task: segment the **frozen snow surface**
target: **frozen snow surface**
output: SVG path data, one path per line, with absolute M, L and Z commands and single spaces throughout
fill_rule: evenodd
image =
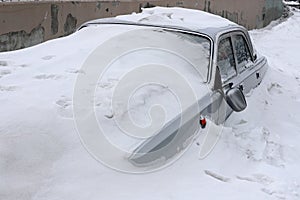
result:
M 217 28 L 236 25 L 236 24 L 226 19 L 219 16 L 208 13 L 203 11 L 180 8 L 177 7 L 173 8 L 157 7 L 149 8 L 145 9 L 139 14 L 134 13 L 130 15 L 124 15 L 118 16 L 115 18 L 122 20 L 134 22 L 139 23 L 145 23 L 167 25 L 171 25 L 169 24 L 192 28 L 201 29 L 208 28 L 212 27 Z
M 77 74 L 85 72 L 79 70 L 89 53 L 103 41 L 97 36 L 101 33 L 109 37 L 117 33 L 108 31 L 103 33 L 101 28 L 93 27 L 85 29 L 70 36 L 46 42 L 40 45 L 26 49 L 0 54 L 0 200 L 25 199 L 71 199 L 75 200 L 90 199 L 199 199 L 286 199 L 291 200 L 300 198 L 300 73 L 299 45 L 300 41 L 300 11 L 293 11 L 294 15 L 279 24 L 260 30 L 250 31 L 256 49 L 267 57 L 270 67 L 262 83 L 247 96 L 248 106 L 245 111 L 233 114 L 226 123 L 221 138 L 213 151 L 203 160 L 199 159 L 200 144 L 204 135 L 200 135 L 183 156 L 171 166 L 156 172 L 140 175 L 121 173 L 110 169 L 97 162 L 83 147 L 77 134 L 73 119 L 72 102 L 73 89 Z M 109 88 L 116 80 L 110 80 L 99 87 Z M 109 118 L 112 113 L 101 113 Z M 101 107 L 102 103 L 96 101 L 96 106 Z M 155 9 L 148 10 L 156 12 Z
M 299 6 L 300 4 L 298 1 L 287 1 L 283 0 L 283 3 L 289 6 Z

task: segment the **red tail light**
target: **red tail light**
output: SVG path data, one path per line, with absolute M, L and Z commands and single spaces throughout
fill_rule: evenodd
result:
M 206 127 L 206 123 L 207 123 L 205 118 L 201 116 L 200 115 L 200 119 L 199 122 L 202 129 L 204 129 Z

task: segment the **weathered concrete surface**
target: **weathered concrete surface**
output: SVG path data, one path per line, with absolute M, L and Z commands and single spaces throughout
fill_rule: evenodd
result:
M 81 24 L 86 21 L 98 18 L 108 17 L 140 11 L 142 7 L 159 6 L 165 6 L 169 7 L 173 6 L 190 8 L 208 11 L 220 15 L 240 24 L 250 29 L 256 28 L 260 28 L 266 25 L 271 21 L 280 17 L 283 11 L 283 6 L 281 0 L 214 0 L 154 0 L 150 1 L 140 0 L 126 0 L 124 1 L 66 1 L 62 2 L 58 1 L 46 2 L 44 1 L 4 3 L 0 3 L 0 51 L 8 51 L 23 48 L 34 45 L 47 40 L 70 34 Z
M 283 4 L 281 0 L 250 0 L 252 1 L 246 0 L 228 0 L 224 1 L 220 0 L 204 0 L 204 10 L 221 16 L 229 19 L 249 29 L 261 28 L 267 25 L 272 21 L 279 18 L 283 12 Z
M 39 25 L 38 26 L 34 28 L 28 33 L 27 34 L 24 30 L 18 31 L 14 31 L 4 34 L 0 36 L 0 52 L 2 51 L 6 51 L 24 48 L 27 47 L 37 44 L 41 43 L 41 42 L 45 41 L 45 36 L 44 38 L 45 30 L 43 26 Z

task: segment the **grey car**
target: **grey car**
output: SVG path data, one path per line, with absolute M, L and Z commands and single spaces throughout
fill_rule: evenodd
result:
M 148 139 L 137 147 L 129 159 L 132 164 L 139 166 L 143 166 L 148 165 L 162 158 L 165 161 L 169 160 L 181 150 L 186 148 L 186 142 L 197 133 L 199 129 L 204 128 L 203 119 L 209 119 L 216 124 L 221 124 L 229 117 L 232 112 L 239 112 L 244 110 L 247 105 L 245 95 L 260 84 L 266 72 L 268 64 L 266 58 L 262 56 L 258 56 L 253 47 L 248 31 L 243 27 L 233 23 L 228 23 L 228 21 L 216 16 L 213 20 L 217 21 L 219 25 L 204 20 L 191 26 L 184 23 L 174 23 L 170 22 L 166 23 L 162 21 L 156 22 L 149 20 L 131 20 L 116 18 L 101 19 L 88 22 L 82 25 L 78 30 L 93 26 L 115 26 L 120 27 L 127 26 L 144 28 L 148 28 L 157 32 L 165 32 L 173 34 L 200 44 L 208 51 L 207 58 L 209 61 L 206 68 L 202 68 L 204 79 L 202 84 L 209 88 L 209 92 L 201 97 L 196 103 L 199 109 L 196 113 L 193 106 L 186 109 L 179 115 L 174 118 L 164 125 L 155 136 Z M 182 122 L 182 115 L 188 116 Z M 201 18 L 201 12 L 198 17 Z M 147 35 L 145 31 L 145 39 Z

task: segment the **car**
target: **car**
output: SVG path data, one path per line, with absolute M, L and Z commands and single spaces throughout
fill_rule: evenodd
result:
M 142 35 L 145 41 L 150 41 L 146 44 L 162 43 L 167 48 L 177 48 L 179 53 L 190 59 L 196 66 L 196 70 L 200 71 L 203 80 L 197 84 L 209 89 L 204 93 L 198 96 L 195 104 L 188 106 L 170 120 L 153 136 L 142 142 L 133 152 L 129 159 L 130 162 L 136 166 L 147 166 L 154 163 L 158 160 L 168 161 L 188 146 L 186 142 L 190 140 L 200 128 L 206 128 L 206 118 L 212 121 L 216 124 L 221 124 L 230 116 L 232 112 L 242 112 L 247 106 L 245 95 L 260 84 L 267 70 L 268 66 L 267 59 L 263 56 L 256 53 L 247 29 L 224 18 L 201 11 L 178 8 L 152 8 L 145 11 L 141 14 L 94 20 L 85 23 L 79 27 L 78 31 L 95 26 L 112 27 L 117 30 L 129 26 L 135 35 Z M 128 44 L 135 44 L 135 38 L 129 36 L 119 40 L 120 45 L 125 44 L 124 40 L 128 40 Z M 166 58 L 167 54 L 162 53 L 155 56 Z

